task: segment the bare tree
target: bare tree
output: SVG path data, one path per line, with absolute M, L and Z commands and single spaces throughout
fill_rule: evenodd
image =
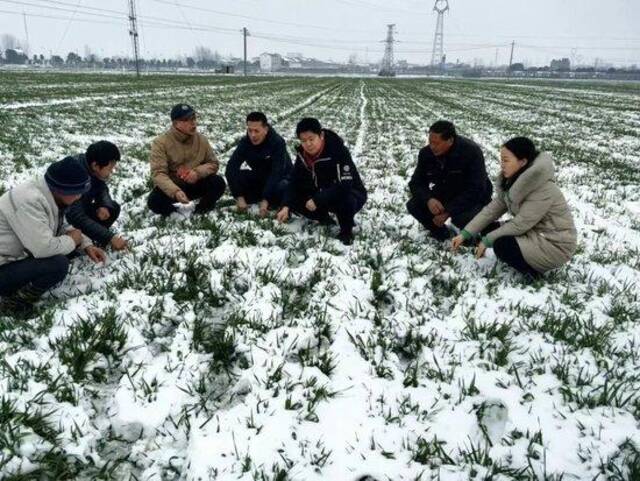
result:
M 14 36 L 10 34 L 3 34 L 0 38 L 0 43 L 2 50 L 11 49 L 18 50 L 16 49 L 21 49 L 21 45 L 19 40 Z
M 194 51 L 194 59 L 198 62 L 206 63 L 207 62 L 214 62 L 215 58 L 214 54 L 210 48 L 202 46 L 197 46 Z

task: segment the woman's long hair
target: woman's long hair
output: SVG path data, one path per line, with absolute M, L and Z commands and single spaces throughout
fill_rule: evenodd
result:
M 503 177 L 501 181 L 501 187 L 504 191 L 508 191 L 515 183 L 519 177 L 521 175 L 532 166 L 539 153 L 532 140 L 526 137 L 514 137 L 503 144 L 502 146 L 508 150 L 519 160 L 527 159 L 526 165 L 513 175 L 511 178 L 507 179 Z

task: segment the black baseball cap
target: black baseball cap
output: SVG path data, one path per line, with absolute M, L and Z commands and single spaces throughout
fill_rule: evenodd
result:
M 196 114 L 196 112 L 193 107 L 187 104 L 177 104 L 171 109 L 170 116 L 172 121 L 177 120 L 186 119 L 190 118 Z

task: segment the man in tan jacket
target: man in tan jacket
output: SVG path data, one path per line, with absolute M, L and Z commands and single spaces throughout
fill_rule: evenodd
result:
M 166 216 L 176 211 L 175 202 L 186 204 L 195 199 L 200 199 L 195 209 L 195 213 L 205 213 L 213 209 L 217 201 L 225 191 L 226 185 L 222 176 L 217 175 L 219 163 L 211 146 L 205 136 L 197 132 L 196 112 L 190 105 L 178 104 L 173 107 L 170 114 L 172 125 L 169 130 L 155 139 L 152 143 L 150 161 L 152 179 L 155 186 L 148 199 L 148 207 L 155 213 Z

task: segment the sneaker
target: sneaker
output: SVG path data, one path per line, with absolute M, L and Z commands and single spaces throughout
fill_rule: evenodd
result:
M 349 246 L 353 244 L 354 237 L 352 232 L 350 231 L 339 231 L 341 232 L 337 235 L 337 239 L 343 244 L 347 246 Z

